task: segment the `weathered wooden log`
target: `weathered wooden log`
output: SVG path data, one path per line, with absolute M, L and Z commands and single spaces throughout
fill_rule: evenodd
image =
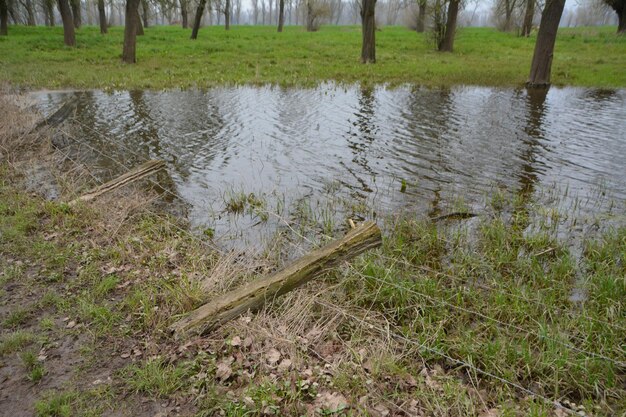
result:
M 328 271 L 342 261 L 350 259 L 370 249 L 380 246 L 382 242 L 380 228 L 373 222 L 367 222 L 348 232 L 345 237 L 332 242 L 293 262 L 281 270 L 216 298 L 203 305 L 172 325 L 170 329 L 177 338 L 195 334 L 201 334 L 210 331 L 249 310 L 253 311 L 259 309 L 268 299 L 272 299 L 304 284 Z
M 105 193 L 109 192 L 157 172 L 165 166 L 164 162 L 160 160 L 151 160 L 116 178 L 106 183 L 105 183 L 73 200 L 68 204 L 73 205 L 81 201 L 90 201 Z

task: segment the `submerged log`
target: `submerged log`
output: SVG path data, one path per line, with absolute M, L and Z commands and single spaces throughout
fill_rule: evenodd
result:
M 33 129 L 33 132 L 45 127 L 54 127 L 59 125 L 68 118 L 76 111 L 78 104 L 78 100 L 71 100 L 66 102 L 58 109 L 52 114 L 43 120 L 38 123 Z
M 126 185 L 157 172 L 165 166 L 164 162 L 160 160 L 151 160 L 110 181 L 71 201 L 69 204 L 73 205 L 81 201 L 90 201 L 101 195 Z
M 373 222 L 367 222 L 350 231 L 342 238 L 332 242 L 293 262 L 281 270 L 218 297 L 203 305 L 172 325 L 170 329 L 178 339 L 187 335 L 200 334 L 210 331 L 249 310 L 258 310 L 269 298 L 270 300 L 298 287 L 327 272 L 342 261 L 350 259 L 370 249 L 380 246 L 382 242 L 380 228 Z

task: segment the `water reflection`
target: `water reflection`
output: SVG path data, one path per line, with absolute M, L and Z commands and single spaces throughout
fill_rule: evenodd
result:
M 222 218 L 226 194 L 234 189 L 284 199 L 286 204 L 301 198 L 326 199 L 330 183 L 339 194 L 384 211 L 406 210 L 436 216 L 460 200 L 470 208 L 484 204 L 485 195 L 496 187 L 527 198 L 557 186 L 568 190 L 572 198 L 591 196 L 600 184 L 608 194 L 604 200 L 626 201 L 626 139 L 626 94 L 625 90 L 553 89 L 549 92 L 471 87 L 433 90 L 410 86 L 396 89 L 326 86 L 315 89 L 289 89 L 274 87 L 247 87 L 217 88 L 206 91 L 35 93 L 45 113 L 51 111 L 69 97 L 79 101 L 77 120 L 82 125 L 81 138 L 127 165 L 135 165 L 150 158 L 165 159 L 168 169 L 163 186 L 182 196 L 191 209 L 189 214 L 193 223 L 227 228 L 230 220 Z M 119 174 L 123 168 L 94 154 L 91 163 L 103 179 Z M 400 182 L 407 182 L 406 192 L 400 192 Z

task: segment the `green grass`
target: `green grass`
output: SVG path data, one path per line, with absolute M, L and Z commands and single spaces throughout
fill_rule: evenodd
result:
M 155 358 L 147 361 L 141 365 L 132 365 L 122 371 L 122 375 L 128 386 L 138 392 L 142 392 L 154 397 L 165 397 L 181 389 L 187 381 L 184 368 L 183 367 L 165 363 L 161 358 Z
M 17 331 L 12 333 L 4 334 L 0 340 L 0 357 L 4 355 L 10 354 L 20 350 L 21 349 L 31 343 L 35 340 L 35 335 L 29 332 L 21 331 Z
M 175 27 L 151 27 L 138 40 L 137 65 L 124 65 L 120 61 L 124 28 L 112 27 L 108 35 L 101 36 L 97 27 L 83 27 L 77 31 L 77 48 L 66 48 L 62 41 L 62 28 L 11 26 L 8 37 L 0 37 L 0 78 L 16 85 L 33 88 L 60 88 L 147 89 L 206 87 L 229 84 L 271 84 L 309 86 L 325 81 L 402 84 L 413 83 L 427 86 L 474 85 L 499 86 L 520 86 L 526 81 L 536 37 L 522 38 L 490 28 L 464 28 L 458 31 L 454 53 L 439 53 L 434 51 L 425 34 L 417 34 L 403 27 L 385 27 L 377 33 L 377 63 L 372 66 L 359 64 L 361 35 L 359 26 L 324 26 L 319 32 L 308 33 L 300 27 L 288 27 L 281 35 L 272 27 L 234 26 L 228 33 L 221 27 L 203 27 L 196 42 L 189 39 L 190 31 Z M 614 27 L 560 29 L 558 36 L 552 72 L 554 85 L 606 87 L 626 87 L 626 37 L 616 36 Z
M 34 353 L 30 351 L 25 351 L 20 356 L 24 366 L 27 372 L 27 378 L 31 381 L 35 383 L 39 382 L 45 374 L 45 368 Z

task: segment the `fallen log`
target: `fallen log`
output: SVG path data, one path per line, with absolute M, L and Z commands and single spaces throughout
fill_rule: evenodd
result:
M 75 99 L 70 101 L 66 101 L 63 105 L 52 114 L 48 117 L 36 124 L 32 131 L 36 131 L 44 127 L 54 127 L 59 125 L 68 118 L 76 111 L 78 104 L 78 100 Z
M 73 200 L 68 204 L 73 205 L 81 201 L 90 201 L 101 195 L 114 190 L 128 184 L 157 172 L 165 166 L 164 162 L 160 160 L 151 160 L 116 178 L 108 182 L 103 184 Z
M 293 262 L 281 270 L 218 297 L 201 306 L 170 326 L 170 330 L 178 338 L 190 335 L 205 333 L 250 310 L 257 310 L 266 302 L 302 285 L 323 274 L 341 262 L 352 258 L 367 250 L 380 246 L 382 242 L 380 228 L 373 222 L 366 222 L 350 231 L 342 238 L 332 242 Z

